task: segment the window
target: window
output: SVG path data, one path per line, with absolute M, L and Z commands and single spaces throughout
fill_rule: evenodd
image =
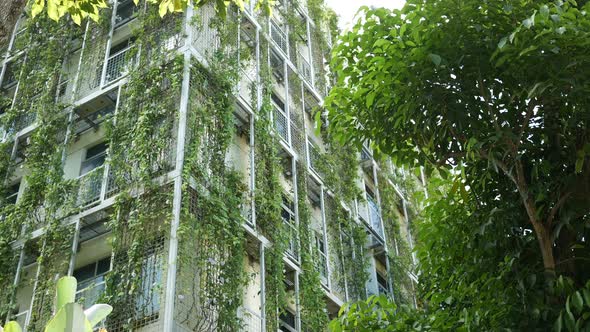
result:
M 115 23 L 115 28 L 119 27 L 125 24 L 135 18 L 138 8 L 132 0 L 119 0 L 117 5 Z
M 77 281 L 76 301 L 82 304 L 85 309 L 96 303 L 96 302 L 105 290 L 105 275 L 110 269 L 110 265 L 111 257 L 109 256 L 75 270 L 73 274 Z
M 106 157 L 107 144 L 104 142 L 96 145 L 92 147 L 87 149 L 86 154 L 85 160 L 83 161 L 81 166 L 80 175 L 83 175 L 103 165 L 105 161 Z
M 6 189 L 6 194 L 4 202 L 7 205 L 12 204 L 16 204 L 18 196 L 18 194 L 20 186 L 20 182 L 14 184 Z
M 295 322 L 295 316 L 291 311 L 287 310 L 284 311 L 284 312 L 280 314 L 279 321 L 280 319 L 280 324 L 279 331 L 286 332 L 294 332 L 296 331 Z
M 378 270 L 376 274 L 377 276 L 378 290 L 380 294 L 388 295 L 389 293 L 389 286 L 387 280 L 388 279 L 384 276 L 383 276 Z

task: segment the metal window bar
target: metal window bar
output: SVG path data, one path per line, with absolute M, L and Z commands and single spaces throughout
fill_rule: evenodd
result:
M 120 78 L 124 76 L 128 71 L 129 67 L 134 66 L 135 61 L 129 57 L 130 51 L 134 46 L 132 45 L 112 55 L 107 59 L 105 75 L 104 80 L 104 85 L 111 83 Z
M 283 30 L 275 20 L 271 20 L 271 24 L 270 28 L 271 38 L 276 45 L 281 49 L 285 55 L 288 54 L 287 45 L 287 39 L 286 34 Z

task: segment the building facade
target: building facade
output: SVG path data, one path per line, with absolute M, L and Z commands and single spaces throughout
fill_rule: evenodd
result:
M 43 16 L 30 21 L 25 13 L 18 21 L 8 43 L 2 46 L 0 109 L 3 189 L 0 228 L 1 320 L 17 320 L 29 331 L 40 331 L 53 312 L 54 283 L 61 275 L 74 275 L 78 281 L 77 301 L 87 306 L 98 301 L 112 304 L 115 310 L 103 324 L 110 331 L 322 331 L 344 303 L 383 293 L 400 303 L 414 305 L 410 223 L 412 212 L 399 178 L 405 176 L 387 160 L 375 160 L 368 143 L 360 149 L 340 143 L 327 134 L 321 106 L 330 86 L 327 65 L 332 38 L 328 13 L 320 0 L 279 1 L 269 14 L 252 4 L 220 13 L 213 6 L 189 7 L 186 12 L 159 17 L 157 7 L 128 0 L 118 0 L 101 13 L 101 21 L 82 20 L 79 25 L 68 19 L 56 23 Z

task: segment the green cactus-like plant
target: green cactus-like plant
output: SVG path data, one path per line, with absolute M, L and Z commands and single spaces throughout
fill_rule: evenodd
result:
M 112 311 L 112 307 L 107 304 L 95 304 L 84 311 L 83 306 L 75 302 L 75 297 L 77 282 L 76 278 L 67 276 L 60 278 L 57 283 L 56 292 L 56 313 L 49 321 L 44 330 L 46 332 L 92 332 L 94 326 L 104 319 Z M 20 325 L 14 321 L 9 321 L 4 328 L 0 327 L 0 332 L 22 332 Z

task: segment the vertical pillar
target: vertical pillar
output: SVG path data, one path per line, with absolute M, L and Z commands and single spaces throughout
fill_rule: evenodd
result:
M 186 137 L 190 76 L 190 53 L 187 48 L 184 55 L 183 79 L 181 89 L 181 97 L 179 113 L 179 119 L 176 150 L 176 177 L 174 180 L 174 192 L 172 218 L 169 243 L 169 252 L 167 264 L 167 271 L 164 314 L 163 317 L 163 331 L 168 332 L 173 331 L 173 322 L 177 265 L 178 245 L 178 239 L 177 234 L 180 222 L 182 198 L 182 171 L 184 163 L 185 137 Z
M 261 286 L 260 293 L 261 317 L 261 332 L 265 332 L 266 328 L 266 321 L 265 298 L 266 294 L 265 285 L 265 248 L 263 243 L 260 243 L 260 288 Z
M 322 223 L 322 228 L 325 254 L 326 256 L 326 267 L 327 269 L 326 274 L 328 290 L 329 288 L 331 291 L 331 276 L 330 253 L 330 247 L 328 242 L 327 231 L 327 225 L 325 213 L 324 190 L 324 186 L 323 183 L 320 187 L 320 204 Z

